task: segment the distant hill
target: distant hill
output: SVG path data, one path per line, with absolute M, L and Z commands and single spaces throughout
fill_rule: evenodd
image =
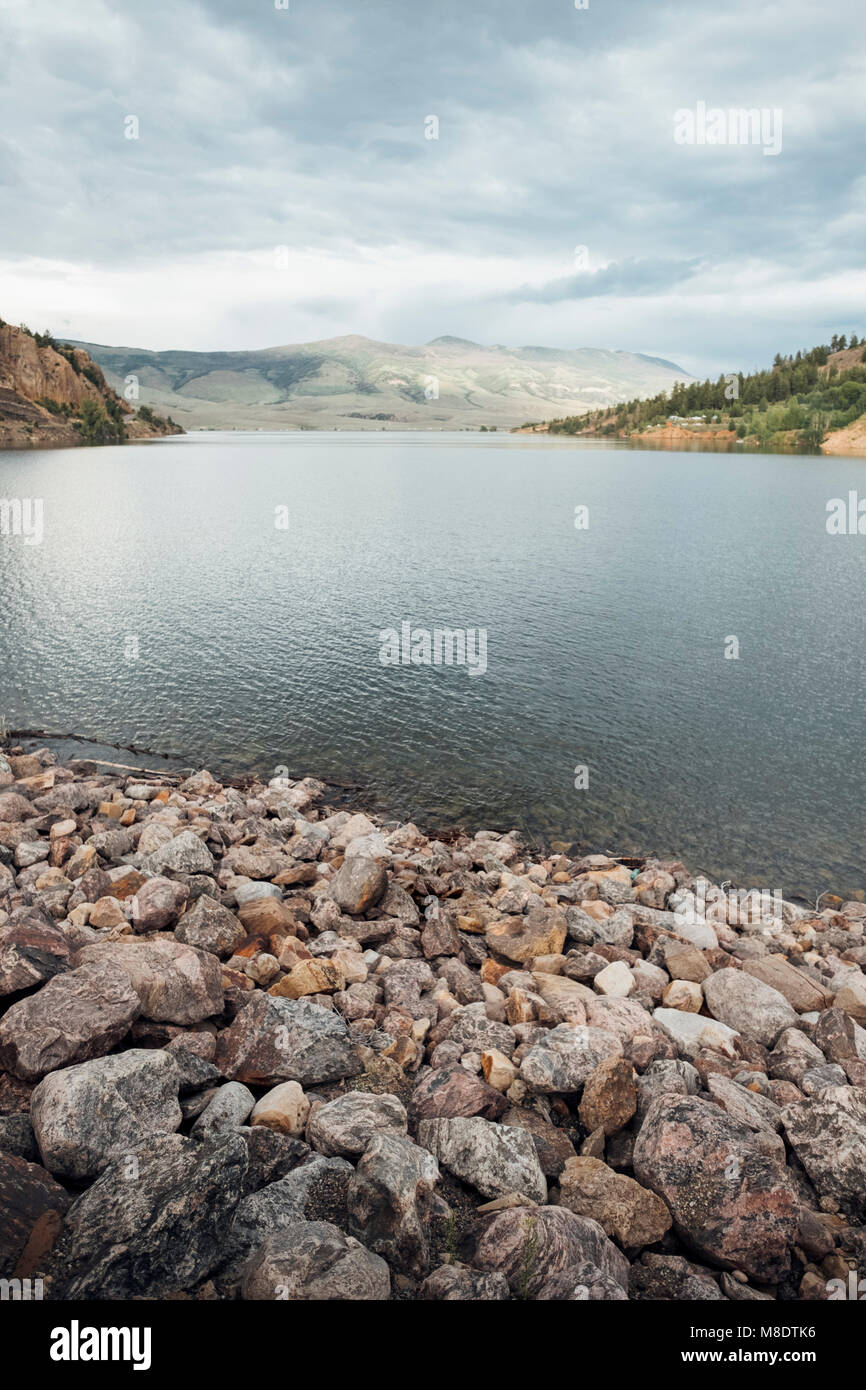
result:
M 777 355 L 771 367 L 746 374 L 735 372 L 717 379 L 679 384 L 652 397 L 639 397 L 596 411 L 555 418 L 535 430 L 555 434 L 631 437 L 657 441 L 703 435 L 731 443 L 739 439 L 746 445 L 862 452 L 866 441 L 866 339 L 835 334 L 830 342 L 790 356 Z
M 395 345 L 353 335 L 321 341 L 258 350 L 225 352 L 161 351 L 78 342 L 102 368 L 109 383 L 121 392 L 128 377 L 137 377 L 141 401 L 193 428 L 294 429 L 400 429 L 511 428 L 529 420 L 596 409 L 630 397 L 655 394 L 691 377 L 673 363 L 644 354 L 588 348 L 569 350 L 535 347 L 486 346 L 446 335 L 420 347 Z
M 117 444 L 132 438 L 146 438 L 181 432 L 177 426 L 158 418 L 146 408 L 138 413 L 107 384 L 102 371 L 84 349 L 57 342 L 49 332 L 35 333 L 24 325 L 9 325 L 0 318 L 0 448 L 18 448 L 24 446 Z

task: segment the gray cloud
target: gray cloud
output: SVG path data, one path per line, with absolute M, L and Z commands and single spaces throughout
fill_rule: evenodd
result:
M 209 258 L 228 258 L 206 311 L 192 292 L 182 322 L 165 324 L 180 346 L 254 346 L 317 330 L 419 339 L 445 332 L 481 339 L 634 347 L 714 370 L 727 366 L 745 330 L 757 360 L 844 328 L 866 329 L 863 292 L 866 185 L 860 164 L 866 124 L 862 0 L 837 0 L 832 27 L 812 0 L 732 0 L 723 6 L 596 0 L 579 12 L 566 0 L 437 0 L 437 4 L 292 0 L 289 11 L 226 0 L 153 0 L 141 7 L 110 0 L 44 0 L 37 6 L 0 0 L 3 72 L 0 78 L 0 254 L 23 301 L 24 265 L 33 257 L 111 272 L 115 315 L 90 323 L 66 300 L 57 304 L 57 322 L 72 316 L 80 336 L 135 337 L 151 295 L 146 277 L 187 266 L 191 281 Z M 758 148 L 678 146 L 673 139 L 674 112 L 700 102 L 723 107 L 780 107 L 785 118 L 782 154 L 767 159 Z M 288 300 L 250 291 L 230 258 L 267 257 L 278 244 L 321 260 L 321 274 Z M 329 285 L 328 265 L 358 268 L 358 291 Z M 414 266 L 410 285 L 389 291 L 386 270 L 406 257 Z M 587 245 L 594 271 L 572 274 L 574 245 Z M 478 285 L 478 270 L 502 261 L 496 285 Z M 379 294 L 369 276 L 370 257 L 383 258 Z M 124 118 L 140 120 L 140 139 L 124 139 Z M 428 115 L 439 118 L 439 140 L 423 138 Z M 451 279 L 434 269 L 443 257 L 452 260 Z

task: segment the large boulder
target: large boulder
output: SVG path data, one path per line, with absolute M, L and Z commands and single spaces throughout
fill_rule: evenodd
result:
M 266 1241 L 252 1261 L 243 1283 L 242 1295 L 245 1300 L 332 1301 L 384 1301 L 390 1297 L 390 1271 L 385 1261 L 331 1223 L 300 1220 Z
M 74 1179 L 90 1178 L 107 1166 L 115 1156 L 126 1154 L 151 1138 L 176 1131 L 183 1117 L 177 1100 L 181 1074 L 172 1055 L 166 1051 L 137 1049 L 79 1064 L 49 1074 L 35 1089 L 31 1098 L 31 1118 L 43 1163 L 50 1172 Z
M 62 1216 L 70 1201 L 68 1194 L 42 1167 L 21 1157 L 0 1151 L 0 1279 L 13 1277 L 25 1250 L 38 1255 L 49 1247 L 60 1226 Z
M 862 1088 L 847 1086 L 831 1086 L 806 1100 L 785 1107 L 782 1112 L 782 1120 L 787 1138 L 820 1196 L 834 1200 L 859 1220 L 866 1220 L 866 1093 Z
M 618 1173 L 599 1160 L 588 1156 L 578 1156 L 567 1162 L 560 1177 L 560 1204 L 578 1215 L 591 1217 L 600 1223 L 606 1234 L 628 1251 L 660 1241 L 672 1224 L 671 1214 L 661 1198 L 626 1175 Z
M 125 972 L 110 960 L 100 960 L 55 976 L 36 993 L 13 1004 L 0 1021 L 0 1067 L 25 1080 L 35 1081 L 47 1074 L 72 1063 L 103 1056 L 124 1038 L 141 1009 L 141 1003 Z
M 489 1120 L 499 1119 L 507 1107 L 507 1097 L 457 1063 L 430 1070 L 415 1086 L 410 1103 L 410 1110 L 415 1118 L 450 1118 L 480 1115 Z
M 387 885 L 387 875 L 385 869 L 377 860 L 358 855 L 347 859 L 331 881 L 330 891 L 341 911 L 351 915 L 358 915 L 375 906 L 384 895 Z
M 349 1231 L 371 1249 L 386 1258 L 390 1266 L 412 1276 L 421 1276 L 429 1269 L 432 1198 L 440 1173 L 436 1162 L 429 1152 L 402 1135 L 380 1133 L 373 1138 L 360 1160 L 348 1188 Z
M 544 1300 L 554 1291 L 558 1301 L 566 1296 L 565 1289 L 585 1288 L 590 1278 L 597 1273 L 612 1280 L 624 1291 L 628 1290 L 629 1267 L 626 1257 L 608 1238 L 596 1220 L 579 1216 L 561 1207 L 513 1207 L 478 1219 L 467 1235 L 460 1253 L 476 1269 L 500 1272 L 507 1278 L 511 1292 L 521 1298 Z
M 35 912 L 0 926 L 0 996 L 32 988 L 68 969 L 70 954 L 68 941 L 60 929 L 43 918 L 42 914 Z
M 418 1126 L 418 1141 L 452 1174 L 473 1187 L 485 1197 L 491 1199 L 517 1192 L 535 1202 L 544 1203 L 547 1198 L 547 1185 L 532 1137 L 527 1130 L 500 1125 L 477 1117 L 423 1119 Z
M 772 1047 L 783 1030 L 797 1025 L 798 1015 L 785 996 L 762 980 L 737 969 L 726 968 L 716 972 L 703 982 L 703 990 L 708 1010 L 714 1018 L 746 1037 L 767 1047 Z
M 162 846 L 143 858 L 140 867 L 145 872 L 156 875 L 167 872 L 175 872 L 188 875 L 202 873 L 211 874 L 215 871 L 213 858 L 203 841 L 191 830 L 184 830 Z
M 359 1091 L 352 1091 L 315 1107 L 310 1117 L 307 1128 L 307 1140 L 316 1151 L 327 1156 L 347 1156 L 363 1153 L 373 1139 L 383 1134 L 405 1136 L 407 1131 L 407 1116 L 405 1108 L 398 1098 L 392 1095 L 377 1095 Z
M 221 957 L 231 956 L 244 940 L 247 934 L 237 916 L 227 908 L 208 896 L 202 895 L 196 901 L 192 908 L 185 913 L 175 927 L 174 934 L 177 940 Z
M 528 1050 L 520 1065 L 520 1077 L 535 1090 L 544 1093 L 567 1093 L 579 1090 L 603 1060 L 610 1057 L 622 1056 L 623 1046 L 613 1034 L 600 1028 L 562 1024 L 550 1030 L 543 1039 Z
M 152 1135 L 148 1141 L 117 1158 L 67 1212 L 65 1226 L 45 1272 L 50 1276 L 50 1297 L 57 1299 L 98 1299 L 161 1298 L 189 1288 L 207 1278 L 219 1260 L 226 1233 L 241 1195 L 248 1154 L 243 1139 L 237 1134 L 221 1134 L 217 1143 L 198 1143 L 178 1135 Z
M 741 1269 L 759 1282 L 778 1282 L 790 1268 L 790 1252 L 796 1236 L 799 1204 L 794 1183 L 782 1166 L 767 1155 L 754 1132 L 735 1121 L 717 1106 L 693 1096 L 661 1095 L 651 1104 L 634 1146 L 633 1169 L 636 1180 L 662 1197 L 672 1214 L 678 1235 L 697 1252 L 726 1269 Z
M 214 955 L 179 942 L 172 935 L 147 939 L 129 939 L 113 942 L 101 942 L 83 947 L 76 953 L 75 962 L 81 964 L 110 961 L 124 972 L 140 1000 L 142 1016 L 154 1021 L 185 1025 L 194 1024 L 222 1011 L 224 1006 L 220 965 Z
M 347 1024 L 339 1015 L 304 999 L 292 1000 L 256 992 L 238 1014 L 231 1026 L 219 1036 L 216 1063 L 228 1077 L 255 1086 L 272 1085 L 284 1080 L 296 1080 L 303 1086 L 336 1081 L 362 1072 L 363 1066 L 351 1041 Z

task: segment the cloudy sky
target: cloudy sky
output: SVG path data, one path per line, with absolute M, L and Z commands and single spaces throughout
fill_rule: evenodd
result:
M 292 0 L 284 10 L 267 0 L 0 0 L 0 315 L 66 336 L 155 348 L 252 348 L 352 333 L 412 344 L 448 333 L 485 342 L 624 348 L 658 354 L 699 373 L 748 368 L 841 331 L 866 333 L 866 12 L 863 0 L 590 0 L 585 10 L 566 0 Z M 758 144 L 678 144 L 676 112 L 754 107 L 781 115 L 781 152 L 770 155 Z

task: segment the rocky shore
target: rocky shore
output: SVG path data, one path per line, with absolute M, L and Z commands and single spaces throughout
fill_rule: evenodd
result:
M 733 894 L 692 877 L 683 863 L 531 854 L 515 832 L 430 838 L 414 827 L 328 806 L 326 785 L 312 779 L 220 784 L 205 770 L 183 779 L 77 762 L 59 767 L 50 751 L 7 748 L 0 758 L 0 1278 L 39 1280 L 44 1299 L 780 1300 L 849 1298 L 866 1271 L 866 903 L 824 897 L 815 908 Z

